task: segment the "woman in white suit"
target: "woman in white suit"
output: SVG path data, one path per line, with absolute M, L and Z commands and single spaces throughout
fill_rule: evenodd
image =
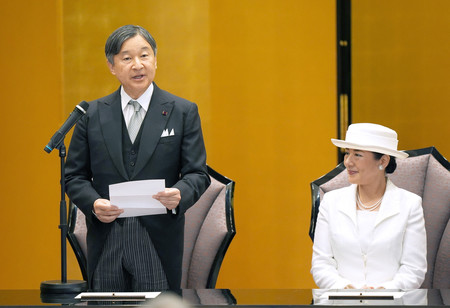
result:
M 407 154 L 397 150 L 397 132 L 378 124 L 361 123 L 349 125 L 345 140 L 332 139 L 333 144 L 346 150 L 344 160 L 351 186 L 331 191 L 325 194 L 321 203 L 315 231 L 311 272 L 318 287 L 322 289 L 340 289 L 344 288 L 369 289 L 377 288 L 394 289 L 415 289 L 420 287 L 424 279 L 427 267 L 426 254 L 426 234 L 420 197 L 396 186 L 386 177 L 386 173 L 393 173 L 396 167 L 395 158 L 407 158 Z

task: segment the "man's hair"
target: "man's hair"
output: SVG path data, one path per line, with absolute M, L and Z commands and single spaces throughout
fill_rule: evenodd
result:
M 157 49 L 155 40 L 147 30 L 139 26 L 135 25 L 126 25 L 119 28 L 112 33 L 108 38 L 105 45 L 105 54 L 108 61 L 112 64 L 114 64 L 114 56 L 119 53 L 124 42 L 129 39 L 138 35 L 142 36 L 150 45 L 153 51 L 155 56 L 156 56 Z

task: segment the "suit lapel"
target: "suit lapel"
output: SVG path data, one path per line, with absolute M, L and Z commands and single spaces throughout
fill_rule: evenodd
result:
M 386 219 L 399 213 L 400 213 L 399 203 L 398 198 L 398 194 L 395 194 L 396 187 L 388 178 L 385 194 L 383 198 L 382 202 L 376 221 L 375 226 L 376 226 Z
M 375 224 L 376 227 L 379 224 L 384 220 L 400 212 L 399 205 L 395 192 L 396 186 L 388 179 L 385 195 L 382 202 Z M 353 222 L 355 226 L 357 226 L 356 213 L 356 185 L 351 185 L 348 190 L 344 200 L 339 205 L 339 210 L 350 218 Z
M 110 155 L 111 159 L 119 172 L 125 179 L 129 179 L 123 162 L 122 143 L 122 127 L 123 117 L 121 109 L 120 90 L 118 90 L 110 96 L 100 101 L 98 106 L 99 110 L 100 123 L 103 136 L 106 146 Z
M 174 102 L 166 100 L 163 93 L 155 84 L 154 87 L 154 91 L 151 100 L 150 105 L 143 122 L 142 132 L 138 155 L 134 173 L 132 177 L 139 173 L 142 168 L 144 168 L 147 163 L 150 159 L 161 137 L 161 135 L 166 126 L 168 119 L 170 118 Z
M 355 231 L 357 226 L 356 213 L 356 185 L 352 185 L 346 190 L 346 194 L 344 199 L 339 204 L 339 210 L 351 219 L 353 223 L 355 229 Z
M 382 202 L 382 206 L 381 206 L 376 219 L 373 232 L 375 233 L 377 226 L 381 223 L 386 219 L 392 216 L 397 215 L 400 211 L 398 198 L 395 193 L 396 187 L 390 180 L 388 180 L 385 195 Z M 353 230 L 356 237 L 357 245 L 361 245 L 357 239 L 357 232 L 358 227 L 356 213 L 356 191 L 357 185 L 351 185 L 346 192 L 345 196 L 338 205 L 339 207 L 339 211 L 350 218 L 353 223 Z M 368 251 L 370 251 L 373 241 L 369 246 Z

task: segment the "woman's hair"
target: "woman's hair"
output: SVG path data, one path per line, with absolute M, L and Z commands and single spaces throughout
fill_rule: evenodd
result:
M 396 158 L 392 156 L 389 156 L 390 158 L 389 162 L 386 168 L 385 167 L 385 172 L 388 174 L 393 173 L 396 169 L 397 165 L 396 162 Z M 376 152 L 373 152 L 374 156 L 375 159 L 377 160 L 381 159 L 381 157 L 386 154 L 384 154 Z

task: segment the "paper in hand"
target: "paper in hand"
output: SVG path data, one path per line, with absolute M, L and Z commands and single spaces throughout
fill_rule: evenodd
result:
M 168 209 L 160 202 L 152 197 L 154 195 L 165 190 L 165 179 L 158 179 L 156 180 L 150 180 L 132 181 L 109 185 L 110 200 L 111 204 L 123 209 L 125 211 L 118 217 L 122 218 L 149 215 L 166 214 Z

